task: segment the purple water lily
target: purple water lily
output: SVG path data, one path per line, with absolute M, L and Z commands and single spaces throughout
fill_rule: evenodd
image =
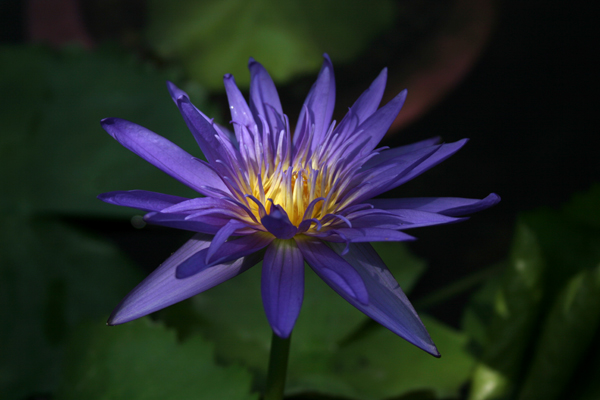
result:
M 359 98 L 338 125 L 332 120 L 335 98 L 333 67 L 326 54 L 322 68 L 306 99 L 293 135 L 287 117 L 283 112 L 274 83 L 262 65 L 251 59 L 249 63 L 251 78 L 249 105 L 245 100 L 231 75 L 225 75 L 224 81 L 231 111 L 234 136 L 215 123 L 192 104 L 187 94 L 169 82 L 168 90 L 207 160 L 198 159 L 164 138 L 136 124 L 115 117 L 102 120 L 102 127 L 124 146 L 204 196 L 191 199 L 140 190 L 109 192 L 98 197 L 105 202 L 144 210 L 146 222 L 196 232 L 194 236 L 125 297 L 107 321 L 112 325 L 128 322 L 193 296 L 243 272 L 262 260 L 262 297 L 267 318 L 274 332 L 284 339 L 291 334 L 303 301 L 305 262 L 341 296 L 365 314 L 416 346 L 436 356 L 438 351 L 411 304 L 381 259 L 368 242 L 414 240 L 404 229 L 461 221 L 464 215 L 490 207 L 500 200 L 494 193 L 483 199 L 443 198 L 372 199 L 410 180 L 451 156 L 468 141 L 440 144 L 434 138 L 395 149 L 375 149 L 402 107 L 406 96 L 405 90 L 378 110 L 388 74 L 385 69 Z

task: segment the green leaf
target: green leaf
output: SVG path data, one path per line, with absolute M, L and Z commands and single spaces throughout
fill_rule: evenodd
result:
M 535 354 L 519 396 L 520 400 L 530 400 L 540 399 L 549 400 L 563 398 L 563 392 L 569 380 L 592 340 L 600 321 L 600 266 L 582 271 L 569 281 L 557 298 L 551 310 L 544 323 L 541 336 L 537 344 Z
M 18 215 L 0 216 L 0 222 L 3 228 L 0 233 L 0 320 L 6 322 L 0 333 L 0 393 L 7 399 L 20 399 L 33 392 L 51 392 L 56 386 L 60 373 L 65 340 L 71 329 L 81 321 L 105 315 L 116 306 L 122 297 L 140 280 L 141 276 L 119 252 L 113 245 L 63 224 L 52 220 L 24 220 Z
M 517 228 L 511 251 L 510 263 L 495 298 L 494 315 L 488 328 L 487 343 L 482 359 L 474 371 L 469 400 L 482 400 L 502 398 L 514 389 L 514 381 L 518 376 L 527 346 L 531 341 L 540 307 L 542 295 L 542 276 L 544 265 L 541 252 L 535 235 L 527 225 L 520 223 Z
M 387 0 L 378 0 L 367 3 L 357 0 L 306 0 L 302 2 L 284 2 L 273 0 L 213 0 L 200 2 L 191 0 L 165 3 L 158 0 L 151 0 L 148 5 L 148 24 L 147 38 L 156 51 L 164 57 L 180 60 L 190 76 L 208 87 L 221 89 L 223 73 L 233 73 L 241 87 L 249 84 L 249 75 L 246 68 L 249 57 L 253 57 L 265 65 L 276 81 L 283 82 L 296 75 L 317 70 L 322 61 L 321 54 L 327 51 L 337 63 L 355 58 L 376 36 L 393 23 L 395 12 L 394 2 Z
M 596 266 L 600 259 L 600 229 L 584 225 L 567 214 L 548 209 L 541 209 L 524 215 L 523 219 L 536 234 L 547 264 L 547 272 L 544 284 L 544 295 L 548 302 L 546 306 L 550 306 L 551 302 L 564 286 L 565 282 L 569 280 L 580 271 Z M 585 196 L 578 196 L 580 202 Z
M 0 171 L 0 183 L 8 196 L 2 196 L 0 202 L 4 209 L 17 209 L 26 213 L 37 212 L 56 212 L 72 214 L 132 215 L 132 210 L 103 203 L 95 197 L 102 192 L 117 190 L 143 189 L 187 196 L 194 192 L 152 166 L 121 146 L 100 127 L 100 119 L 107 117 L 119 117 L 138 123 L 168 138 L 197 156 L 202 156 L 169 96 L 165 83 L 169 76 L 122 54 L 101 49 L 93 53 L 77 49 L 58 51 L 29 46 L 1 46 L 0 51 L 0 91 L 11 94 L 0 98 L 0 156 L 8 167 Z
M 351 389 L 331 376 L 331 356 L 338 348 L 337 344 L 348 334 L 362 325 L 366 317 L 346 302 L 324 283 L 307 266 L 305 277 L 305 295 L 302 309 L 293 333 L 286 387 L 286 393 L 296 393 L 308 390 L 316 390 L 332 394 L 352 394 Z M 194 297 L 193 302 L 195 308 L 206 322 L 203 331 L 208 339 L 215 342 L 218 355 L 229 362 L 241 362 L 255 371 L 259 384 L 264 382 L 270 347 L 271 330 L 264 314 L 260 291 L 261 264 L 247 272 L 211 290 Z
M 468 380 L 474 363 L 473 359 L 465 349 L 468 337 L 422 314 L 421 318 L 442 355 L 440 359 L 427 356 L 419 349 L 398 337 L 388 330 L 381 328 L 349 345 L 336 354 L 334 365 L 338 375 L 354 386 L 362 398 L 371 399 L 391 398 L 400 394 L 429 388 L 438 398 L 457 397 L 459 389 Z
M 99 321 L 93 324 L 87 324 L 75 332 L 68 349 L 65 378 L 56 397 L 59 400 L 134 400 L 138 399 L 151 400 L 169 400 L 258 399 L 257 395 L 251 393 L 251 375 L 239 366 L 222 367 L 215 364 L 212 346 L 198 336 L 191 337 L 183 343 L 177 342 L 175 333 L 145 318 L 144 319 L 115 327 L 108 327 Z

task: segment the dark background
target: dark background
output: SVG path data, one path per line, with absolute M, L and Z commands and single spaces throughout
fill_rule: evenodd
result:
M 490 35 L 472 69 L 445 97 L 417 119 L 388 137 L 382 144 L 392 147 L 439 135 L 447 142 L 467 137 L 472 140 L 463 150 L 440 166 L 389 194 L 393 196 L 438 196 L 483 197 L 492 191 L 502 196 L 502 202 L 494 208 L 471 218 L 467 223 L 417 230 L 412 232 L 420 240 L 410 244 L 413 251 L 430 262 L 430 267 L 411 295 L 417 299 L 458 278 L 505 258 L 518 214 L 542 206 L 557 208 L 577 192 L 583 191 L 600 180 L 599 139 L 596 114 L 597 104 L 597 20 L 592 2 L 505 1 L 493 2 L 494 17 Z M 338 88 L 366 86 L 373 72 L 389 64 L 391 75 L 395 65 L 411 59 L 418 50 L 418 44 L 435 34 L 453 1 L 397 2 L 418 17 L 404 20 L 353 64 L 336 66 Z M 150 60 L 154 57 L 141 43 L 138 32 L 144 25 L 144 1 L 81 1 L 82 23 L 88 36 L 80 38 L 83 43 L 113 41 Z M 148 271 L 188 237 L 188 233 L 152 228 L 139 232 L 123 221 L 78 220 L 85 225 L 92 225 L 116 240 Z M 0 40 L 4 43 L 18 43 L 41 40 L 48 28 L 32 28 L 26 1 L 4 0 L 0 3 Z M 297 109 L 314 77 L 299 78 L 281 88 L 284 106 L 288 110 Z M 468 293 L 432 310 L 438 318 L 456 325 Z M 413 45 L 393 41 L 401 33 L 414 38 Z M 354 83 L 358 71 L 370 73 L 362 82 Z M 211 96 L 216 103 L 224 103 L 224 95 L 216 93 Z M 344 96 L 359 90 L 338 89 Z

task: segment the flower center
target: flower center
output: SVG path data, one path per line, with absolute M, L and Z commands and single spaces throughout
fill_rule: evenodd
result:
M 328 213 L 333 211 L 333 205 L 329 203 L 328 196 L 330 189 L 330 183 L 327 178 L 327 174 L 320 173 L 321 171 L 310 168 L 290 168 L 286 170 L 279 169 L 268 175 L 264 173 L 257 175 L 252 181 L 251 195 L 260 202 L 268 214 L 273 204 L 281 206 L 285 211 L 293 225 L 298 226 L 304 219 L 321 219 Z M 252 213 L 260 220 L 260 206 L 254 202 L 249 202 Z

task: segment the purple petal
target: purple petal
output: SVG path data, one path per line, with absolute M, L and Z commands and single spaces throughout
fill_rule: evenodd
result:
M 166 213 L 188 213 L 209 208 L 218 208 L 235 209 L 235 205 L 225 200 L 216 198 L 208 197 L 201 197 L 203 198 L 186 199 L 186 201 L 178 203 L 166 208 L 162 209 L 161 212 Z
M 262 225 L 271 233 L 276 237 L 280 239 L 290 239 L 297 233 L 298 229 L 293 225 L 284 209 L 278 205 L 272 205 L 270 214 L 264 216 L 261 220 Z
M 246 257 L 207 268 L 186 279 L 176 279 L 175 272 L 177 267 L 210 245 L 210 237 L 203 235 L 196 235 L 187 242 L 127 295 L 114 310 L 108 321 L 108 325 L 115 325 L 124 323 L 141 317 L 193 296 L 217 285 L 245 271 L 260 260 L 256 257 Z
M 463 147 L 468 141 L 468 139 L 463 139 L 456 142 L 442 144 L 439 149 L 428 158 L 414 168 L 407 174 L 398 180 L 392 183 L 387 190 L 392 189 L 412 179 L 447 159 Z
M 393 148 L 381 151 L 380 154 L 377 155 L 368 160 L 363 166 L 362 169 L 368 169 L 380 164 L 386 161 L 396 158 L 402 155 L 412 153 L 416 151 L 424 148 L 431 147 L 438 145 L 440 141 L 440 137 L 434 137 L 428 139 L 407 145 Z
M 223 226 L 230 220 L 213 217 L 206 217 L 201 220 L 203 221 L 190 220 L 186 220 L 189 214 L 162 213 L 158 212 L 152 212 L 144 215 L 144 221 L 150 224 L 158 225 L 173 228 L 214 235 Z
M 211 263 L 213 257 L 217 251 L 233 233 L 239 229 L 249 226 L 241 221 L 231 220 L 221 228 L 215 235 L 209 248 L 207 252 L 206 259 L 206 263 Z
M 400 111 L 406 98 L 407 92 L 408 91 L 404 90 L 384 106 L 378 110 L 356 128 L 358 131 L 363 130 L 365 137 L 370 138 L 367 144 L 363 149 L 363 154 L 366 154 L 375 148 L 387 132 Z
M 381 101 L 385 88 L 387 77 L 387 68 L 384 68 L 367 90 L 363 92 L 351 108 L 351 109 L 359 119 L 359 124 L 363 122 L 376 111 Z
M 168 87 L 174 101 L 178 107 L 183 118 L 186 124 L 196 140 L 202 152 L 210 164 L 216 166 L 216 159 L 224 159 L 222 152 L 223 148 L 216 137 L 218 134 L 214 128 L 210 119 L 196 108 L 191 102 L 188 95 L 170 82 L 168 82 Z M 225 190 L 228 194 L 230 190 Z
M 354 198 L 353 203 L 360 203 L 392 189 L 412 179 L 445 160 L 459 150 L 467 141 L 467 138 L 457 142 L 422 148 L 387 161 L 366 171 L 371 178 L 365 179 L 370 183 L 359 189 L 362 193 Z M 395 173 L 390 167 L 396 169 Z
M 107 203 L 117 205 L 130 207 L 146 211 L 159 211 L 163 209 L 188 200 L 187 198 L 148 191 L 138 190 L 132 190 L 130 191 L 116 191 L 104 193 L 98 196 L 99 199 Z
M 465 215 L 481 211 L 495 205 L 501 200 L 497 194 L 493 193 L 482 199 L 457 198 L 449 197 L 409 198 L 391 199 L 373 199 L 368 202 L 376 207 L 384 210 L 403 209 L 409 209 L 437 213 L 448 216 L 458 216 Z
M 323 64 L 316 81 L 313 85 L 304 103 L 304 106 L 298 120 L 303 121 L 306 112 L 310 113 L 312 123 L 314 123 L 314 137 L 312 143 L 312 149 L 321 143 L 330 125 L 335 103 L 335 82 L 332 63 L 328 55 L 324 53 L 324 59 Z M 294 144 L 298 143 L 302 135 L 298 133 L 301 129 L 302 124 L 298 123 L 294 135 Z
M 355 268 L 364 282 L 368 292 L 369 298 L 368 304 L 360 303 L 353 298 L 340 293 L 343 297 L 362 312 L 393 332 L 416 346 L 437 357 L 440 355 L 438 351 L 413 307 L 392 275 L 372 246 L 366 243 L 350 245 L 350 251 L 343 258 Z M 339 254 L 344 250 L 344 244 L 332 244 L 333 249 Z
M 388 161 L 367 170 L 361 172 L 355 176 L 353 184 L 349 185 L 349 192 L 345 193 L 342 202 L 356 204 L 362 203 L 365 199 L 370 199 L 388 190 L 388 187 L 397 180 L 409 174 L 412 170 L 432 156 L 439 148 L 439 146 L 433 146 L 433 148 L 429 147 L 420 149 Z
M 114 138 L 125 147 L 166 173 L 202 194 L 209 195 L 213 193 L 206 186 L 213 187 L 228 193 L 229 191 L 221 179 L 213 170 L 198 162 L 189 154 L 168 140 L 145 128 L 128 121 L 116 118 L 105 118 L 101 122 L 103 128 Z
M 226 74 L 223 78 L 230 109 L 232 120 L 238 124 L 245 126 L 251 131 L 255 132 L 254 126 L 256 125 L 251 111 L 247 103 L 235 82 L 234 77 L 230 74 Z M 239 142 L 240 133 L 238 132 L 239 128 L 236 124 L 234 124 L 234 129 Z
M 300 311 L 303 299 L 304 283 L 304 259 L 294 240 L 274 240 L 266 251 L 263 262 L 261 288 L 263 303 L 267 318 L 273 330 L 279 337 L 286 338 L 290 335 Z
M 354 301 L 361 304 L 368 304 L 369 298 L 364 282 L 356 270 L 335 252 L 320 240 L 306 237 L 295 237 L 296 242 L 304 258 L 311 268 L 331 287 L 339 294 L 347 300 L 350 298 Z
M 213 265 L 223 263 L 258 252 L 270 244 L 275 238 L 270 234 L 263 232 L 256 232 L 251 234 L 232 240 L 226 242 L 221 245 L 211 258 L 210 265 Z
M 395 209 L 386 211 L 374 209 L 362 211 L 348 216 L 352 221 L 353 227 L 358 228 L 372 227 L 392 229 L 405 229 L 444 224 L 460 222 L 467 218 L 459 218 L 451 217 L 435 213 L 406 209 Z M 355 215 L 360 213 L 360 217 Z
M 311 235 L 320 238 L 324 240 L 332 242 L 348 242 L 352 243 L 365 242 L 400 241 L 411 241 L 416 240 L 414 237 L 403 232 L 392 229 L 376 228 L 337 228 L 321 234 Z
M 254 119 L 258 125 L 262 125 L 257 115 L 260 115 L 267 119 L 272 127 L 280 125 L 279 121 L 272 118 L 274 115 L 265 108 L 266 105 L 270 106 L 272 110 L 275 110 L 277 114 L 282 115 L 283 112 L 278 94 L 274 83 L 270 76 L 263 66 L 251 58 L 248 65 L 251 74 L 250 89 L 250 108 L 254 114 Z M 271 134 L 276 133 L 272 131 Z

